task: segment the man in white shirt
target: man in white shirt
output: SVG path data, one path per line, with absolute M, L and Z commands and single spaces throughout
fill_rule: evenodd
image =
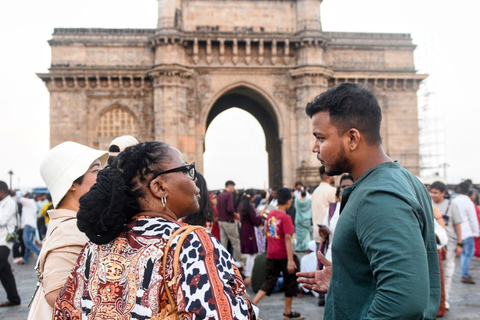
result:
M 318 246 L 322 238 L 318 235 L 317 224 L 321 224 L 325 215 L 327 209 L 330 203 L 335 202 L 335 197 L 336 189 L 330 185 L 332 184 L 334 177 L 328 176 L 325 172 L 325 167 L 321 166 L 319 170 L 321 179 L 321 182 L 312 194 L 311 202 L 312 204 L 312 220 L 314 228 L 314 239 Z
M 21 227 L 23 230 L 23 239 L 25 246 L 25 254 L 23 258 L 23 264 L 28 264 L 30 255 L 32 251 L 38 256 L 40 253 L 40 249 L 35 245 L 34 240 L 36 230 L 37 220 L 37 206 L 35 201 L 30 193 L 27 193 L 25 196 L 18 199 L 18 203 L 22 203 Z
M 19 305 L 21 301 L 16 287 L 16 283 L 8 259 L 13 243 L 6 240 L 8 234 L 13 232 L 15 229 L 17 221 L 16 217 L 17 209 L 16 205 L 9 193 L 8 186 L 4 181 L 0 181 L 0 280 L 7 294 L 8 301 L 1 303 L 0 307 L 5 307 Z
M 462 246 L 463 248 L 461 228 L 462 217 L 456 203 L 451 199 L 445 199 L 446 189 L 445 184 L 439 181 L 434 181 L 430 187 L 430 193 L 434 206 L 439 209 L 443 217 L 448 237 L 447 249 L 444 272 L 445 304 L 446 308 L 450 309 L 449 300 L 449 294 L 451 287 L 452 279 L 455 268 L 455 256 L 459 257 L 462 253 Z
M 301 198 L 301 194 L 302 188 L 304 188 L 303 184 L 299 181 L 295 183 L 295 188 L 294 195 L 295 199 L 299 199 Z M 308 199 L 311 199 L 311 195 L 307 190 L 306 194 L 306 198 Z
M 458 207 L 462 216 L 461 230 L 463 247 L 461 258 L 462 269 L 461 274 L 461 279 L 462 283 L 475 284 L 475 283 L 469 274 L 469 266 L 475 250 L 475 245 L 474 238 L 479 236 L 479 226 L 474 205 L 470 198 L 467 195 L 469 190 L 469 186 L 467 182 L 461 182 L 458 187 L 458 194 L 453 201 Z

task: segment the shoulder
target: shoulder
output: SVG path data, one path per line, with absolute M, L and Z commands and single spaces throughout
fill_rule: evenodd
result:
M 77 219 L 73 219 L 60 223 L 51 231 L 50 235 L 46 238 L 45 242 L 45 246 L 48 250 L 52 250 L 57 249 L 61 247 L 74 246 L 84 246 L 88 239 L 85 234 L 80 231 L 77 226 Z
M 15 202 L 10 196 L 7 196 L 9 197 L 4 199 L 4 204 L 2 205 L 3 209 L 12 210 L 12 209 L 16 209 L 17 204 Z M 25 198 L 20 198 L 23 199 Z
M 391 201 L 403 203 L 408 206 L 419 207 L 418 201 L 407 192 L 402 192 L 402 190 L 386 186 L 384 187 L 374 187 L 364 188 L 357 190 L 355 195 L 352 194 L 349 200 L 353 196 L 359 200 L 362 205 L 367 206 L 369 205 L 374 206 L 378 206 L 384 204 L 390 204 Z M 385 208 L 383 206 L 382 210 Z

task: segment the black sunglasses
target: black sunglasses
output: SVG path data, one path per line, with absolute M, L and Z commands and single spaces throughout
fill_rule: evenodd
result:
M 152 179 L 148 182 L 148 187 L 150 187 L 150 184 L 154 179 L 163 174 L 177 172 L 186 172 L 191 179 L 194 180 L 196 179 L 196 171 L 195 162 L 191 163 L 193 164 L 187 165 L 186 165 L 171 169 L 155 174 Z

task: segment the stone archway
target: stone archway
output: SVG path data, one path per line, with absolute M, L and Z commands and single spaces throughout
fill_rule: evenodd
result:
M 279 136 L 279 122 L 275 113 L 270 103 L 259 93 L 245 86 L 240 86 L 226 92 L 219 98 L 215 102 L 209 112 L 206 120 L 205 133 L 214 118 L 224 111 L 234 107 L 241 109 L 249 113 L 258 120 L 265 134 L 266 142 L 266 150 L 268 154 L 268 166 L 269 186 L 282 185 L 282 145 Z

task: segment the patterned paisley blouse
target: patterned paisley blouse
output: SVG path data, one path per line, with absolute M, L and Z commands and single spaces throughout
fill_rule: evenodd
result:
M 169 303 L 164 285 L 173 278 L 173 257 L 176 244 L 181 236 L 176 236 L 170 247 L 167 262 L 167 280 L 163 280 L 163 269 L 162 264 L 164 248 L 171 234 L 185 224 L 156 217 L 141 216 L 131 221 L 116 239 L 105 245 L 97 245 L 90 242 L 83 249 L 55 304 L 53 319 L 75 320 L 80 319 L 157 319 L 160 313 Z M 247 292 L 240 274 L 228 252 L 212 235 L 203 230 L 197 230 L 189 234 L 182 246 L 176 283 L 168 286 L 173 294 L 183 319 L 255 319 L 255 314 L 249 301 L 241 296 Z

